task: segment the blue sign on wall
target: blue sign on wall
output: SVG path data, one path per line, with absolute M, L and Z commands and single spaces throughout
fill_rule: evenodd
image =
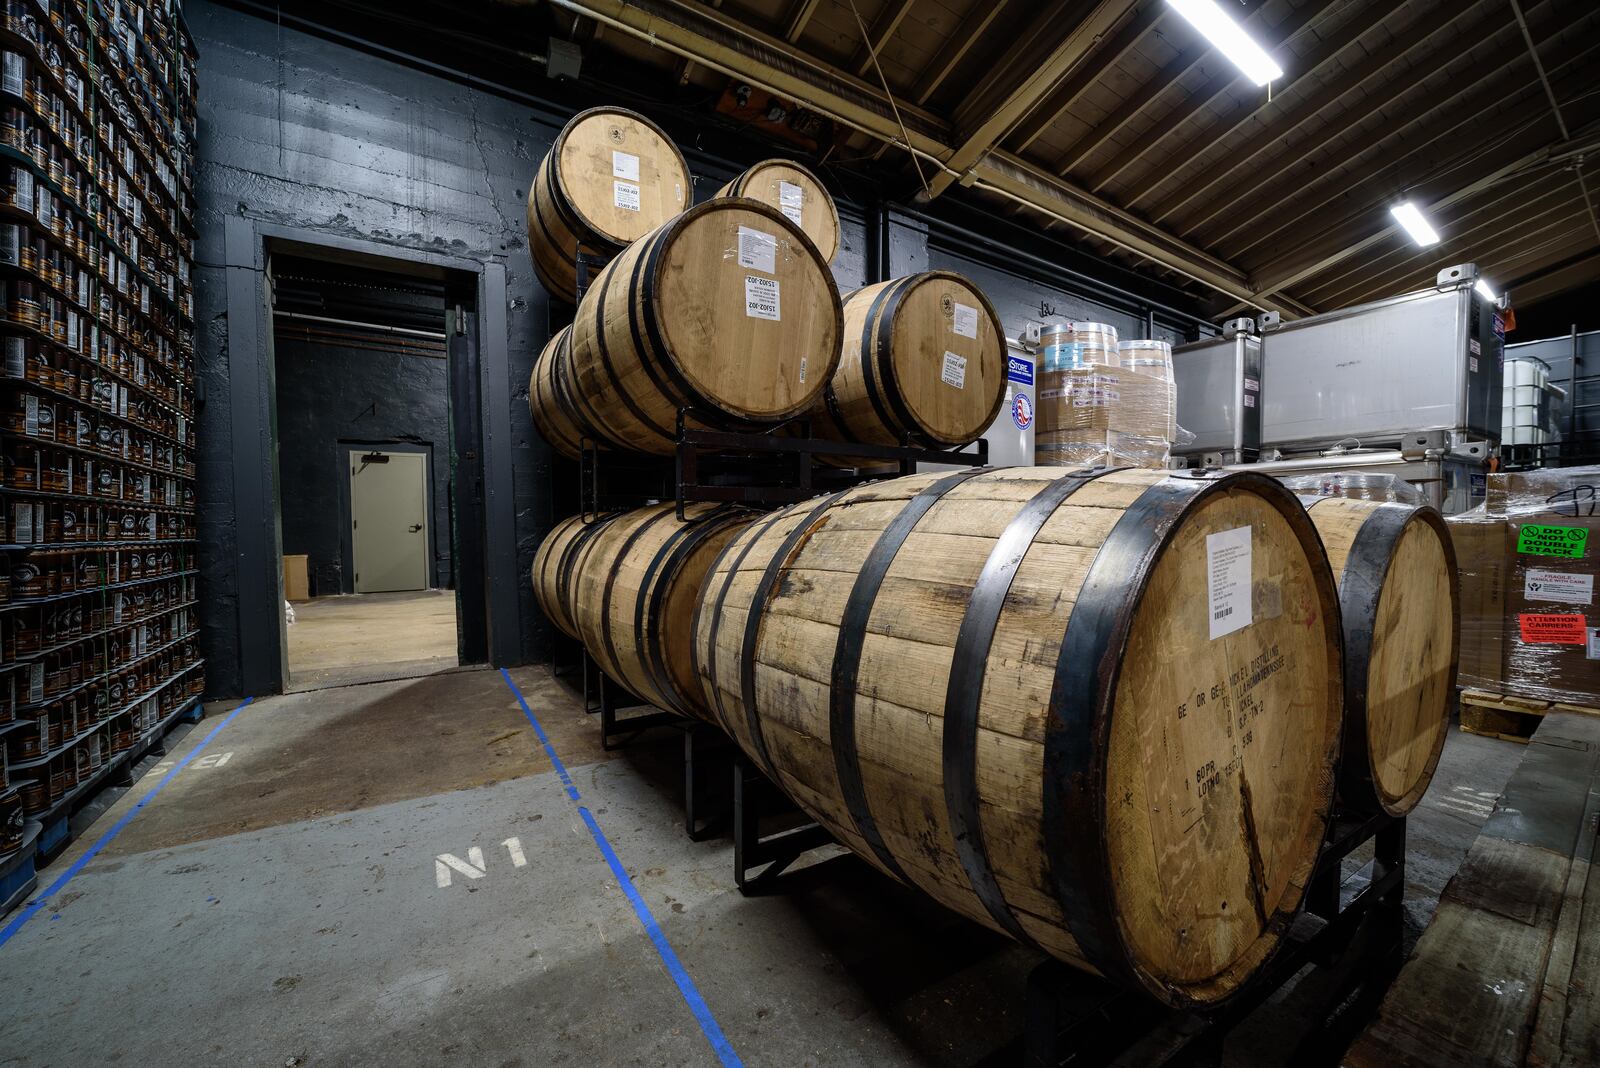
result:
M 1008 380 L 1028 385 L 1034 384 L 1034 365 L 1032 360 L 1011 356 L 1008 359 Z

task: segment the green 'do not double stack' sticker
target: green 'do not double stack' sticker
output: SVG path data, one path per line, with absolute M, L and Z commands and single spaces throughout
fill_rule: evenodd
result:
M 1579 559 L 1584 557 L 1589 530 L 1585 527 L 1577 527 L 1525 524 L 1518 531 L 1517 553 L 1525 554 Z

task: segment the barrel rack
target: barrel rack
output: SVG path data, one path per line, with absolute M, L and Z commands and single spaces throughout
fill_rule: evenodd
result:
M 605 450 L 586 440 L 576 464 L 558 461 L 558 499 L 571 499 L 559 480 L 562 473 L 576 474 L 576 512 L 590 523 L 610 512 L 674 500 L 681 519 L 687 504 L 705 502 L 737 507 L 774 508 L 875 479 L 914 473 L 922 463 L 985 467 L 988 460 L 987 442 L 980 440 L 971 451 L 955 452 L 925 448 L 906 440 L 897 445 L 846 443 L 812 437 L 810 421 L 803 416 L 780 425 L 734 431 L 706 428 L 694 409 L 679 410 L 672 456 Z M 754 893 L 807 851 L 833 840 L 821 827 L 799 818 L 799 809 L 745 759 L 718 729 L 653 707 L 605 675 L 578 642 L 556 634 L 551 666 L 556 676 L 575 675 L 587 713 L 599 716 L 603 749 L 622 747 L 645 731 L 665 727 L 684 734 L 685 830 L 696 841 L 731 831 L 735 845 L 735 878 L 740 888 Z M 604 263 L 579 247 L 577 261 L 578 299 Z M 818 461 L 821 456 L 859 457 L 866 469 L 844 469 Z M 551 316 L 551 332 L 563 325 Z
M 1375 1008 L 1403 960 L 1406 818 L 1334 814 L 1307 893 L 1304 910 L 1286 935 L 1278 955 L 1246 989 L 1217 1008 L 1204 1011 L 1176 1011 L 1052 960 L 1040 964 L 1029 975 L 1021 1062 L 1029 1068 L 1171 1064 L 1221 1066 L 1225 1039 L 1235 1027 L 1309 965 L 1315 968 L 1302 982 L 1315 982 L 1315 1028 L 1292 1050 L 1283 1050 L 1285 1064 L 1333 1064 Z M 1370 841 L 1374 858 L 1347 878 L 1344 873 L 1346 858 Z

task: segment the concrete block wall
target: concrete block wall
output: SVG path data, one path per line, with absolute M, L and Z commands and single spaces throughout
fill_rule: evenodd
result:
M 229 352 L 222 234 L 231 216 L 392 246 L 398 256 L 412 250 L 505 264 L 509 363 L 505 381 L 483 382 L 486 403 L 509 406 L 518 575 L 527 575 L 535 548 L 555 519 L 573 510 L 552 499 L 552 453 L 535 433 L 526 403 L 532 361 L 565 312 L 550 306 L 531 269 L 525 235 L 525 191 L 539 161 L 570 114 L 601 102 L 590 87 L 551 83 L 530 75 L 528 92 L 549 93 L 549 106 L 520 103 L 204 0 L 191 0 L 184 8 L 199 50 L 197 354 L 205 404 L 199 415 L 203 637 L 211 691 L 216 696 L 240 694 L 239 547 L 233 491 Z M 1067 291 L 1051 282 L 1020 284 L 1017 275 L 930 245 L 927 227 L 890 204 L 886 261 L 893 276 L 938 266 L 967 271 L 988 290 L 1012 333 L 1045 292 L 1065 302 Z M 682 116 L 653 115 L 678 137 L 695 178 L 696 199 L 705 199 L 744 166 L 782 151 L 721 134 L 710 137 L 725 154 L 701 152 L 699 131 Z M 875 268 L 868 197 L 841 201 L 842 245 L 833 267 L 842 289 L 857 288 Z M 518 584 L 521 661 L 542 659 L 550 632 L 525 582 Z M 1084 316 L 1123 321 L 1080 300 Z

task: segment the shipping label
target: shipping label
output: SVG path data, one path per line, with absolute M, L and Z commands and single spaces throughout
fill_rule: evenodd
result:
M 945 383 L 959 389 L 964 389 L 967 362 L 966 358 L 946 350 L 944 354 L 941 376 L 941 380 Z
M 1587 628 L 1586 659 L 1593 660 L 1600 659 L 1600 628 L 1591 627 Z
M 1586 645 L 1588 629 L 1585 616 L 1581 614 L 1549 613 L 1523 613 L 1518 616 L 1521 641 L 1528 644 Z
M 741 267 L 770 274 L 775 273 L 775 265 L 777 241 L 775 236 L 764 232 L 741 226 L 738 231 L 738 261 Z
M 976 308 L 956 302 L 953 307 L 953 332 L 957 335 L 973 339 L 977 339 L 978 317 Z
M 778 280 L 752 275 L 746 275 L 745 283 L 746 316 L 773 321 L 781 321 L 781 303 L 780 284 Z
M 1580 559 L 1584 556 L 1589 528 L 1582 527 L 1524 524 L 1519 530 L 1517 548 L 1519 554 L 1536 555 Z
M 1248 526 L 1206 535 L 1209 626 L 1209 638 L 1213 640 L 1244 628 L 1252 622 L 1252 529 Z
M 1594 575 L 1578 574 L 1531 568 L 1525 572 L 1524 595 L 1530 601 L 1550 601 L 1582 605 L 1591 605 L 1593 596 Z
M 797 184 L 784 181 L 779 181 L 779 203 L 780 211 L 792 222 L 797 226 L 802 226 L 804 193 L 802 187 Z
M 612 155 L 612 173 L 614 178 L 622 179 L 629 182 L 636 183 L 640 182 L 640 158 L 636 155 L 613 150 Z

